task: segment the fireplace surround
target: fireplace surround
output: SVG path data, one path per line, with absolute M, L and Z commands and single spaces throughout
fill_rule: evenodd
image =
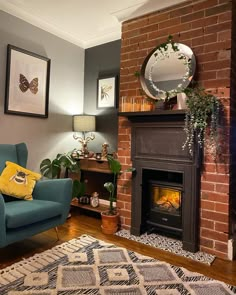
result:
M 150 185 L 150 181 L 168 188 L 174 175 L 177 175 L 177 180 L 172 181 L 172 188 L 181 193 L 181 220 L 178 221 L 179 224 L 177 228 L 175 223 L 165 225 L 165 218 L 168 219 L 165 215 L 161 217 L 162 223 L 159 220 L 155 226 L 160 229 L 168 230 L 180 234 L 183 244 L 183 249 L 188 251 L 195 252 L 198 250 L 199 243 L 198 239 L 199 235 L 199 205 L 200 183 L 200 155 L 198 150 L 195 146 L 193 158 L 186 151 L 181 148 L 184 141 L 185 135 L 183 128 L 184 124 L 184 111 L 170 111 L 160 112 L 156 112 L 138 113 L 126 114 L 131 123 L 131 159 L 136 172 L 132 180 L 131 215 L 131 233 L 135 235 L 139 235 L 147 230 L 149 224 L 156 223 L 150 220 L 150 215 L 158 215 L 156 208 L 150 211 L 150 200 L 146 200 L 147 190 Z M 146 177 L 149 173 L 152 177 Z M 148 181 L 144 178 L 150 178 Z

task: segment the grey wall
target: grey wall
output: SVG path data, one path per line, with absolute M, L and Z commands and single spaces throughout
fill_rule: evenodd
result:
M 96 152 L 100 152 L 102 144 L 106 141 L 109 145 L 109 152 L 117 151 L 118 120 L 117 111 L 119 109 L 115 108 L 97 109 L 97 80 L 99 76 L 103 75 L 117 73 L 119 76 L 120 64 L 120 56 L 121 40 L 114 41 L 104 44 L 90 48 L 85 50 L 85 71 L 84 94 L 84 113 L 89 114 L 96 114 L 97 132 L 95 133 L 96 137 L 92 142 L 89 142 L 89 150 Z
M 38 172 L 40 163 L 43 158 L 56 156 L 56 154 L 66 152 L 71 150 L 79 145 L 72 137 L 72 115 L 83 112 L 84 63 L 84 50 L 78 46 L 74 45 L 4 12 L 0 10 L 0 110 L 0 143 L 11 143 L 26 142 L 29 152 L 28 168 Z M 51 59 L 50 89 L 49 94 L 49 117 L 44 119 L 33 117 L 20 116 L 4 114 L 5 85 L 7 48 L 7 43 L 47 57 Z M 94 97 L 89 98 L 94 100 Z

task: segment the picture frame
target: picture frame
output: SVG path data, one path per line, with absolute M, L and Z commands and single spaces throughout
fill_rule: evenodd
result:
M 116 74 L 110 74 L 112 75 L 101 76 L 98 78 L 97 83 L 97 107 L 98 109 L 105 108 L 116 108 L 117 106 L 117 102 L 118 82 L 118 75 Z
M 6 83 L 5 99 L 4 114 L 10 114 L 27 116 L 44 118 L 48 118 L 49 89 L 50 71 L 50 59 L 46 57 L 37 54 L 15 46 L 8 44 L 7 51 Z

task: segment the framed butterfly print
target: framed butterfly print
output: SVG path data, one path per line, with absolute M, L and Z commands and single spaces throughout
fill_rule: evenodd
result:
M 6 84 L 5 105 L 4 112 L 7 114 L 11 114 L 47 118 L 48 116 L 49 88 L 50 70 L 50 59 L 9 44 L 7 50 L 7 61 Z

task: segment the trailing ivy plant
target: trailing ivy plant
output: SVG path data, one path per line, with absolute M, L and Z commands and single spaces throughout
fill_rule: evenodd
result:
M 187 148 L 190 154 L 193 155 L 193 149 L 195 138 L 200 148 L 203 148 L 204 145 L 212 151 L 215 156 L 218 152 L 218 145 L 217 141 L 218 137 L 219 117 L 220 113 L 220 102 L 219 98 L 208 92 L 203 88 L 197 86 L 193 88 L 187 88 L 183 91 L 187 96 L 186 103 L 187 107 L 185 115 L 185 123 L 184 130 L 186 134 L 186 139 L 183 145 L 183 149 Z

